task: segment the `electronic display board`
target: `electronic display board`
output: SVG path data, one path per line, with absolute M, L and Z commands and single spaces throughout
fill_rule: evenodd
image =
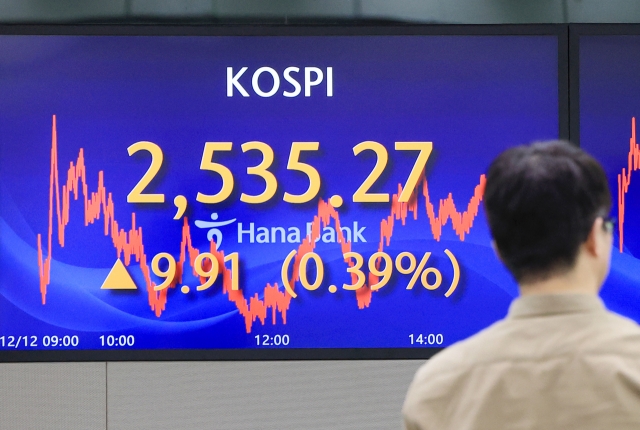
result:
M 453 30 L 444 35 L 420 29 L 350 34 L 333 30 L 264 31 L 270 35 L 123 34 L 24 34 L 0 35 L 0 359 L 85 359 L 426 357 L 505 316 L 517 285 L 494 256 L 482 207 L 484 173 L 492 158 L 511 145 L 559 137 L 562 97 L 562 30 L 551 26 L 523 31 Z
M 618 220 L 614 233 L 614 248 L 610 273 L 600 293 L 608 308 L 640 322 L 640 308 L 638 304 L 640 297 L 640 226 L 635 221 L 636 214 L 640 213 L 640 179 L 636 179 L 640 173 L 636 173 L 640 166 L 640 148 L 637 143 L 636 124 L 640 117 L 640 79 L 635 72 L 640 65 L 640 26 L 578 26 L 572 33 L 572 63 L 579 74 L 574 80 L 579 83 L 579 89 L 572 90 L 572 104 L 579 108 L 579 112 L 572 112 L 572 126 L 579 129 L 580 145 L 602 163 L 609 180 L 612 197 L 612 215 Z

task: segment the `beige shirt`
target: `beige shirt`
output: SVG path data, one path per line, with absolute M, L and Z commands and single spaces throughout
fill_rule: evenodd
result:
M 408 391 L 402 411 L 406 429 L 470 430 L 479 429 L 609 430 L 640 429 L 640 327 L 634 322 L 606 310 L 601 300 L 594 295 L 566 295 L 523 296 L 512 303 L 507 317 L 472 337 L 440 352 L 419 369 Z

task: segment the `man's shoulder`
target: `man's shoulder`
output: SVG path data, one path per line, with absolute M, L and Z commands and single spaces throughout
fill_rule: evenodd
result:
M 633 334 L 640 333 L 640 327 L 637 322 L 629 318 L 612 311 L 607 310 L 605 313 L 605 319 L 607 323 L 611 327 L 615 327 L 625 333 Z
M 640 356 L 640 327 L 635 321 L 608 310 L 592 321 L 572 322 L 575 328 L 561 326 L 561 321 L 554 331 L 554 322 L 546 321 L 547 328 L 536 328 L 534 320 L 520 323 L 507 319 L 495 323 L 467 339 L 457 342 L 443 350 L 423 364 L 416 375 L 416 379 L 432 379 L 439 375 L 443 376 L 458 372 L 464 372 L 464 369 L 502 361 L 541 360 L 554 356 L 571 354 L 598 355 L 614 355 L 636 357 Z
M 416 380 L 425 379 L 432 380 L 435 375 L 445 375 L 455 371 L 459 371 L 463 368 L 477 364 L 479 361 L 486 360 L 486 352 L 494 350 L 495 345 L 504 330 L 505 320 L 501 320 L 493 324 L 468 338 L 457 342 L 439 352 L 422 365 L 416 375 Z
M 460 386 L 459 381 L 465 377 L 469 370 L 478 365 L 479 362 L 486 361 L 486 357 L 482 357 L 487 348 L 492 348 L 497 333 L 501 332 L 504 325 L 504 320 L 495 323 L 474 335 L 466 339 L 459 341 L 439 352 L 422 365 L 415 374 L 406 397 L 403 408 L 405 415 L 419 414 L 418 410 L 424 410 L 426 399 L 437 399 L 451 396 L 451 391 Z
M 583 349 L 587 351 L 599 352 L 609 354 L 614 353 L 622 355 L 626 355 L 630 354 L 636 357 L 640 356 L 640 326 L 634 321 L 628 318 L 613 312 L 606 312 L 600 324 L 593 330 L 593 334 L 584 345 Z

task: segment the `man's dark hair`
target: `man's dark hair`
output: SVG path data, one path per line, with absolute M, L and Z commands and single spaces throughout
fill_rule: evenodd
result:
M 611 198 L 605 173 L 599 163 L 583 150 L 565 141 L 549 141 L 511 148 L 499 155 L 489 167 L 484 197 L 484 204 L 491 232 L 501 258 L 518 282 L 528 282 L 542 280 L 574 266 L 580 245 L 585 242 L 596 218 L 607 216 L 611 206 Z

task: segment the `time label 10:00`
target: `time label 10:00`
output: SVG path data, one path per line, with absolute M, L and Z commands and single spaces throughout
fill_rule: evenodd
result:
M 102 346 L 115 347 L 130 347 L 134 346 L 135 342 L 135 337 L 132 335 L 121 335 L 117 336 L 111 335 L 101 335 L 99 338 Z
M 199 203 L 210 204 L 221 203 L 231 196 L 234 188 L 234 177 L 229 168 L 213 161 L 215 153 L 233 151 L 233 142 L 205 142 L 200 169 L 218 174 L 222 180 L 221 190 L 214 194 L 205 194 L 198 191 L 196 199 Z M 283 200 L 288 203 L 299 204 L 306 203 L 316 198 L 321 188 L 321 178 L 319 172 L 310 164 L 300 161 L 300 157 L 303 152 L 317 152 L 320 146 L 319 142 L 292 142 L 286 169 L 301 172 L 308 177 L 309 186 L 303 194 L 284 193 Z M 247 168 L 247 174 L 257 176 L 263 179 L 265 183 L 264 191 L 257 195 L 242 193 L 240 199 L 243 203 L 254 204 L 266 203 L 275 196 L 278 186 L 277 177 L 269 170 L 275 158 L 273 149 L 268 144 L 258 141 L 251 141 L 240 145 L 242 152 L 257 151 L 262 154 L 262 162 L 256 166 Z M 356 156 L 365 151 L 373 151 L 376 156 L 376 164 L 370 173 L 353 195 L 353 202 L 373 203 L 390 202 L 390 193 L 374 193 L 369 191 L 383 173 L 388 164 L 389 156 L 386 147 L 376 141 L 364 141 L 353 147 L 353 152 Z M 163 164 L 164 154 L 159 145 L 149 141 L 138 141 L 127 148 L 130 156 L 140 151 L 148 151 L 151 155 L 151 165 L 127 197 L 128 203 L 165 203 L 165 194 L 144 193 L 146 188 L 159 172 Z M 402 203 L 408 202 L 418 182 L 432 151 L 432 142 L 395 142 L 395 151 L 418 151 L 418 156 L 398 199 Z

